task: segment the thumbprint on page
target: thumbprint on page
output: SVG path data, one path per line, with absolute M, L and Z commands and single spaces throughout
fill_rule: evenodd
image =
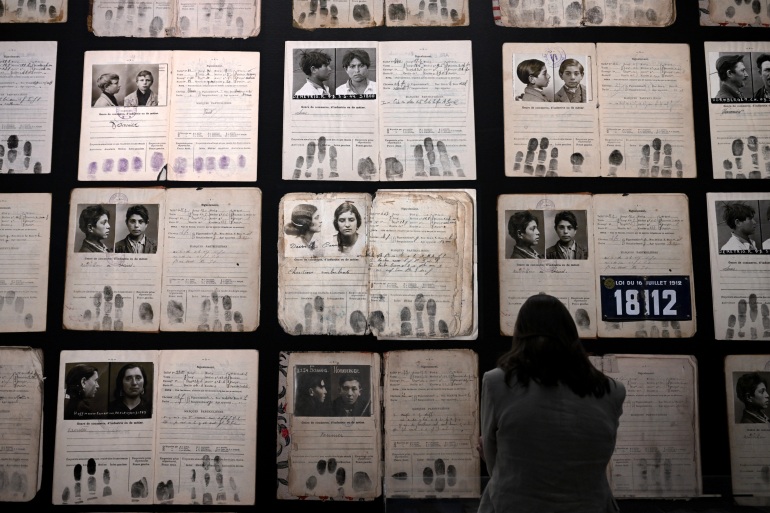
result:
M 304 178 L 309 179 L 315 178 L 322 181 L 326 175 L 329 178 L 339 178 L 338 170 L 337 151 L 335 146 L 331 145 L 327 145 L 326 137 L 322 136 L 316 141 L 309 141 L 306 146 L 306 151 L 304 156 L 298 156 L 295 163 L 295 169 L 291 178 L 297 180 L 301 178 L 303 174 L 303 164 L 305 168 Z
M 6 324 L 19 327 L 23 327 L 28 330 L 34 328 L 34 320 L 33 315 L 25 311 L 25 299 L 13 290 L 10 290 L 4 293 L 0 292 L 0 322 Z
M 0 469 L 0 492 L 10 492 L 11 497 L 24 500 L 27 496 L 28 488 L 28 479 L 26 474 L 15 471 L 11 472 L 10 470 Z
M 756 294 L 752 293 L 747 298 L 743 298 L 739 300 L 734 311 L 729 313 L 727 320 L 727 326 L 725 337 L 728 340 L 737 339 L 749 339 L 753 340 L 770 338 L 770 309 L 767 303 L 759 303 Z
M 73 480 L 72 487 L 66 485 L 62 492 L 62 502 L 66 504 L 71 502 L 74 503 L 81 503 L 84 499 L 84 495 L 91 497 L 96 497 L 99 492 L 102 497 L 107 497 L 112 495 L 112 491 L 109 485 L 110 481 L 110 473 L 109 468 L 104 468 L 101 473 L 102 481 L 102 486 L 101 491 L 97 490 L 98 486 L 96 477 L 98 468 L 95 458 L 89 458 L 86 463 L 86 492 L 84 493 L 82 488 L 83 472 L 83 466 L 79 463 L 73 467 Z
M 311 492 L 317 488 L 319 484 L 326 484 L 329 486 L 336 486 L 337 490 L 337 495 L 340 499 L 345 496 L 344 489 L 347 479 L 347 472 L 344 467 L 338 465 L 337 459 L 333 458 L 318 460 L 315 467 L 315 472 L 308 477 L 305 482 L 306 489 Z
M 534 137 L 529 139 L 526 150 L 520 150 L 516 152 L 514 159 L 514 165 L 513 169 L 514 173 L 522 172 L 527 175 L 536 176 L 558 177 L 559 165 L 559 149 L 555 146 L 551 147 L 550 141 L 547 137 L 543 137 L 539 140 Z M 579 169 L 573 171 L 580 172 Z
M 457 471 L 455 465 L 446 465 L 444 458 L 437 458 L 434 462 L 432 467 L 428 466 L 423 469 L 423 483 L 431 487 L 437 492 L 443 492 L 447 486 L 454 487 L 457 482 Z
M 164 503 L 173 503 L 175 494 L 174 488 L 174 484 L 172 480 L 168 480 L 164 482 L 163 481 L 159 482 L 156 487 L 156 498 L 159 502 Z
M 0 174 L 11 174 L 28 173 L 41 174 L 43 171 L 42 164 L 36 158 L 34 154 L 32 141 L 25 141 L 19 148 L 21 141 L 17 135 L 10 135 L 5 142 L 6 145 L 0 144 Z
M 726 179 L 751 179 L 770 178 L 770 145 L 766 144 L 761 144 L 757 136 L 749 135 L 745 141 L 741 138 L 734 139 L 730 146 L 730 151 L 731 157 L 724 159 L 722 163 L 723 177 Z
M 415 177 L 421 177 L 430 176 L 434 177 L 441 176 L 451 176 L 466 177 L 461 162 L 457 155 L 450 156 L 447 147 L 443 141 L 437 141 L 435 144 L 431 137 L 426 137 L 421 145 L 415 145 L 413 152 L 414 165 L 415 171 Z M 428 168 L 428 174 L 426 174 L 425 158 L 427 158 Z M 437 166 L 437 156 L 441 169 Z M 387 176 L 387 167 L 386 169 L 386 178 Z
M 401 323 L 400 328 L 400 336 L 412 336 L 413 334 L 418 337 L 428 336 L 433 337 L 439 336 L 443 337 L 448 336 L 449 332 L 448 324 L 440 318 L 436 324 L 436 317 L 438 305 L 434 298 L 427 298 L 422 294 L 417 294 L 412 304 L 414 311 L 414 317 L 412 308 L 405 306 L 401 308 L 399 315 Z M 427 312 L 427 330 L 424 321 L 424 316 Z M 375 330 L 376 333 L 382 330 Z

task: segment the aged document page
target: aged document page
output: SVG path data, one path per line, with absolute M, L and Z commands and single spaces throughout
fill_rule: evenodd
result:
M 292 193 L 282 197 L 279 209 L 279 239 L 278 243 L 279 271 L 278 291 L 279 321 L 286 332 L 293 334 L 321 334 L 340 335 L 368 333 L 368 305 L 369 273 L 367 253 L 370 224 L 371 196 L 360 193 L 330 193 L 317 195 L 308 193 Z
M 587 194 L 573 195 L 502 195 L 498 197 L 498 258 L 500 281 L 500 313 L 501 333 L 511 336 L 520 307 L 530 296 L 544 292 L 560 299 L 568 309 L 576 323 L 580 337 L 595 338 L 597 331 L 597 314 L 595 260 L 593 248 L 593 197 Z M 572 250 L 560 252 L 560 244 Z
M 290 42 L 286 43 L 284 82 L 284 124 L 282 178 L 289 180 L 434 180 L 475 179 L 475 141 L 471 45 L 469 41 L 375 42 Z
M 254 350 L 197 350 L 193 351 L 161 351 L 157 405 L 156 456 L 154 463 L 154 478 L 155 502 L 160 504 L 251 505 L 255 504 L 258 361 L 258 352 Z
M 696 497 L 702 494 L 702 480 L 700 466 L 697 363 L 691 355 L 608 355 L 602 358 L 592 359 L 594 364 L 606 374 L 625 385 L 627 393 L 617 437 L 616 447 L 608 469 L 610 484 L 615 497 L 640 498 L 677 498 Z
M 151 51 L 107 52 L 87 52 L 85 56 L 79 172 L 79 180 L 137 181 L 163 178 L 165 169 L 170 180 L 246 181 L 256 179 L 258 98 L 259 94 L 259 52 L 155 52 Z M 189 128 L 205 126 L 202 130 Z
M 160 188 L 130 189 L 74 189 L 71 194 L 63 323 L 66 329 L 112 331 L 158 331 L 161 308 L 161 287 L 163 244 L 166 225 L 166 191 Z
M 278 466 L 288 470 L 286 484 L 278 489 L 278 498 L 327 498 L 355 500 L 372 500 L 381 495 L 381 446 L 382 428 L 380 386 L 380 356 L 375 353 L 283 353 L 286 382 L 284 416 L 286 432 L 279 436 L 290 437 L 291 441 L 278 455 Z
M 738 26 L 750 26 L 767 27 L 770 22 L 770 12 L 767 11 L 767 6 L 766 2 L 755 1 L 740 3 L 733 0 L 700 0 L 700 5 L 702 6 L 701 25 Z
M 566 1 L 552 0 L 545 2 L 536 2 L 525 0 L 492 0 L 496 25 L 512 27 L 543 28 L 596 26 L 664 27 L 674 23 L 676 16 L 675 0 L 643 0 L 639 1 L 621 0 L 612 2 L 597 0 Z
M 43 350 L 29 347 L 0 347 L 0 438 L 0 473 L 3 485 L 0 489 L 0 502 L 24 502 L 32 500 L 41 485 L 42 473 L 41 465 L 43 408 Z
M 16 42 L 6 41 L 0 43 L 0 107 L 0 174 L 38 173 L 51 173 L 51 153 L 53 133 L 53 121 L 57 47 L 57 41 L 32 41 Z
M 597 88 L 596 45 L 592 43 L 505 43 L 503 47 L 503 86 L 505 117 L 505 176 L 552 176 L 567 177 L 600 176 L 599 126 Z
M 475 448 L 479 435 L 479 425 L 477 355 L 470 350 L 390 351 L 384 355 L 385 466 L 384 477 L 384 492 L 387 497 L 420 498 L 478 497 L 480 464 L 478 453 Z
M 380 26 L 384 25 L 384 0 L 292 0 L 292 15 L 294 27 L 309 30 L 313 30 L 317 28 L 359 28 Z
M 120 2 L 116 4 L 114 0 L 92 0 L 89 21 L 89 28 L 96 36 L 171 37 L 210 37 L 243 38 L 258 36 L 260 28 L 260 0 L 241 0 L 237 2 L 222 2 L 216 3 L 209 0 L 180 0 L 164 1 L 160 0 L 137 2 Z
M 770 257 L 770 193 L 707 193 L 707 202 L 709 237 L 709 252 L 710 258 L 715 338 L 719 340 L 746 339 L 770 340 L 770 273 L 767 268 Z
M 696 178 L 695 139 L 694 134 L 689 46 L 685 44 L 598 43 L 597 48 L 599 80 L 601 143 L 603 176 L 681 178 Z
M 166 192 L 166 226 L 164 242 L 160 329 L 166 331 L 254 331 L 259 324 L 260 306 L 259 300 L 261 268 L 261 192 L 258 188 L 239 188 L 171 189 Z
M 727 417 L 729 432 L 732 487 L 736 502 L 744 506 L 770 506 L 770 494 L 767 487 L 767 459 L 770 452 L 770 431 L 767 418 L 767 384 L 770 379 L 770 355 L 728 355 L 725 359 L 725 379 L 727 403 Z
M 757 179 L 770 177 L 770 138 L 767 133 L 770 128 L 770 42 L 705 42 L 706 70 L 710 123 L 713 178 L 735 179 Z
M 48 295 L 48 280 L 51 215 L 51 193 L 28 193 L 26 194 L 0 194 L 0 276 L 0 332 L 45 331 Z
M 472 71 L 472 50 L 470 41 L 401 41 L 381 43 L 378 59 L 381 77 L 380 119 L 380 157 L 385 167 L 380 169 L 380 180 L 445 180 L 476 179 L 474 95 Z
M 599 337 L 638 337 L 666 338 L 691 337 L 696 333 L 696 317 L 688 200 L 685 194 L 625 194 L 594 196 L 593 244 L 596 261 L 597 302 L 600 298 L 598 332 Z
M 382 338 L 464 338 L 475 339 L 477 332 L 475 305 L 475 200 L 467 191 L 379 191 L 373 202 L 368 254 L 370 258 L 369 315 L 371 332 Z
M 152 504 L 154 487 L 153 466 L 156 456 L 155 439 L 159 353 L 155 351 L 61 351 L 59 373 L 52 499 L 54 504 L 84 505 L 89 504 Z M 137 403 L 132 409 L 127 403 Z
M 394 27 L 405 26 L 469 26 L 469 0 L 384 0 L 387 17 L 386 25 Z
M 43 2 L 39 4 L 34 1 L 21 1 L 5 0 L 0 2 L 0 23 L 16 22 L 17 23 L 62 23 L 67 21 L 67 16 L 68 8 L 67 4 L 68 0 L 48 0 L 47 3 Z

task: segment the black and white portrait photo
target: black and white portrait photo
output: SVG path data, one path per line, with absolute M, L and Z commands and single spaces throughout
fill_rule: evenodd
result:
M 718 201 L 715 205 L 718 245 L 720 254 L 770 253 L 770 222 L 767 218 L 768 214 L 767 209 L 769 201 L 746 200 L 747 201 Z M 766 240 L 768 249 L 762 250 Z
M 585 210 L 565 210 L 561 211 L 544 211 L 545 234 L 545 243 L 546 247 L 545 254 L 546 259 L 559 259 L 582 260 L 588 259 L 589 251 L 587 232 L 587 216 Z
M 505 211 L 505 226 L 500 228 L 506 233 L 505 242 L 505 259 L 542 259 L 545 255 L 545 239 L 541 230 L 545 229 L 543 210 L 523 210 L 521 211 Z
M 297 49 L 293 50 L 292 94 L 294 98 L 302 98 L 375 99 L 377 91 L 376 72 L 376 48 L 349 48 Z
M 733 388 L 735 392 L 734 403 L 734 422 L 741 424 L 770 424 L 770 418 L 768 418 L 768 408 L 770 401 L 770 392 L 768 392 L 768 378 L 770 378 L 770 372 L 733 372 Z
M 368 417 L 372 415 L 371 391 L 371 367 L 360 365 L 332 365 L 331 370 L 331 399 L 332 417 Z
M 157 254 L 158 249 L 158 218 L 159 206 L 155 204 L 120 204 L 116 206 L 115 238 L 114 253 L 123 253 Z
M 513 88 L 515 100 L 529 102 L 585 103 L 591 101 L 590 70 L 589 60 L 587 56 L 556 56 L 550 53 L 543 54 L 515 54 L 514 59 L 514 67 Z
M 73 251 L 83 253 L 112 253 L 115 237 L 114 226 L 116 218 L 116 204 L 79 204 L 77 209 L 78 213 L 77 229 L 75 233 Z
M 63 385 L 65 390 L 63 416 L 64 420 L 84 419 L 85 420 L 130 418 L 135 419 L 147 419 L 152 417 L 152 405 L 153 389 L 152 384 L 154 367 L 152 362 L 85 362 L 66 364 Z
M 91 106 L 95 108 L 114 107 L 158 107 L 167 105 L 167 93 L 168 81 L 166 65 L 142 63 L 133 64 L 96 64 L 92 66 Z
M 710 52 L 708 56 L 710 74 L 709 79 L 710 95 L 712 103 L 757 103 L 770 102 L 770 53 L 758 52 Z
M 332 415 L 331 399 L 330 365 L 297 365 L 294 369 L 294 415 L 306 417 L 327 417 Z

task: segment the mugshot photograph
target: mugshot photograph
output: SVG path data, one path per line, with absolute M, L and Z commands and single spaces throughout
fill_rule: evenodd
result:
M 371 416 L 372 412 L 370 384 L 370 366 L 350 366 L 350 368 L 344 369 L 333 374 L 332 378 L 335 388 L 332 404 L 332 415 L 336 417 L 350 417 Z
M 330 387 L 329 376 L 329 372 L 317 372 L 318 368 L 313 369 L 311 372 L 299 373 L 300 370 L 310 369 L 313 367 L 307 366 L 299 366 L 295 367 L 294 415 L 298 416 L 319 417 L 326 417 L 332 415 L 331 397 L 329 391 Z
M 516 67 L 515 73 L 518 81 L 514 90 L 515 99 L 518 101 L 535 102 L 553 102 L 553 87 L 551 79 L 551 75 L 545 62 L 536 58 L 522 59 Z
M 345 201 L 336 208 L 334 212 L 333 225 L 336 231 L 335 239 L 338 252 L 353 255 L 362 255 L 365 251 L 366 238 L 362 229 L 362 216 L 355 204 L 351 201 Z
M 543 220 L 543 211 L 537 211 L 527 210 L 525 211 L 506 211 L 506 219 L 508 219 L 506 230 L 507 235 L 506 240 L 506 258 L 511 259 L 542 259 L 544 254 L 543 250 L 544 245 L 540 229 L 544 225 Z
M 295 250 L 299 254 L 314 254 L 321 250 L 320 234 L 323 224 L 320 211 L 317 206 L 306 203 L 301 203 L 294 206 L 291 210 L 290 216 L 284 216 L 290 219 L 283 227 L 284 233 L 290 237 L 286 240 L 290 249 Z
M 96 108 L 111 107 L 115 107 L 123 103 L 115 96 L 121 91 L 120 76 L 114 73 L 103 73 L 96 78 L 94 85 L 97 92 L 96 97 L 92 102 L 92 107 Z
M 124 365 L 110 364 L 110 375 L 114 378 L 114 387 L 112 391 L 112 400 L 107 407 L 111 418 L 117 418 L 128 417 L 134 419 L 146 419 L 152 417 L 152 389 L 151 384 L 153 364 L 149 362 L 145 363 L 129 363 Z
M 294 72 L 292 89 L 295 96 L 324 97 L 331 97 L 331 91 L 336 87 L 332 80 L 334 68 L 333 55 L 334 49 L 298 49 L 293 51 Z
M 586 211 L 574 210 L 576 211 L 545 211 L 545 224 L 554 229 L 550 233 L 546 231 L 546 254 L 547 259 L 587 260 L 589 254 L 586 229 Z
M 344 96 L 355 95 L 377 95 L 376 68 L 376 48 L 353 48 L 351 49 L 337 49 L 337 53 L 342 56 L 339 69 L 343 71 L 344 75 L 337 71 L 337 83 L 341 84 L 335 89 L 335 94 Z
M 75 244 L 74 251 L 82 253 L 113 253 L 114 233 L 111 226 L 115 218 L 116 208 L 114 204 L 98 204 L 96 205 L 78 205 L 79 214 L 78 217 L 78 226 L 79 230 L 75 233 Z
M 156 254 L 158 249 L 157 235 L 158 229 L 157 223 L 158 217 L 158 204 L 140 205 L 118 205 L 116 215 L 125 222 L 123 227 L 118 222 L 116 228 L 116 236 L 119 240 L 115 244 L 114 253 Z
M 750 201 L 738 202 L 717 202 L 716 207 L 717 221 L 717 229 L 720 253 L 755 253 L 760 251 L 759 238 L 758 220 L 759 218 L 757 210 L 759 206 L 757 201 Z
M 554 96 L 554 102 L 571 103 L 586 103 L 588 99 L 588 93 L 586 85 L 582 83 L 586 75 L 584 66 L 578 59 L 569 58 L 562 61 L 558 69 L 558 80 L 555 85 L 558 86 L 560 81 L 563 84 L 557 91 Z M 587 59 L 583 58 L 584 62 Z
M 67 364 L 64 382 L 65 387 L 63 418 L 67 420 L 97 418 L 98 414 L 106 411 L 107 387 L 102 387 L 103 383 L 100 383 L 100 378 L 105 375 L 109 364 L 96 363 Z
M 711 54 L 710 58 L 716 58 L 710 82 L 712 98 L 721 102 L 739 102 L 753 99 L 754 94 L 751 67 L 752 69 L 751 54 L 747 52 L 726 53 L 721 52 L 717 55 Z
M 134 91 L 127 95 L 124 100 L 123 105 L 132 107 L 145 106 L 149 107 L 154 106 L 158 106 L 158 96 L 151 88 L 155 81 L 153 73 L 149 70 L 143 69 L 135 76 L 135 87 Z
M 767 414 L 767 409 L 770 402 L 770 395 L 768 392 L 768 373 L 751 372 L 749 373 L 734 373 L 736 397 L 740 400 L 735 402 L 736 410 L 736 415 L 735 422 L 743 424 L 766 424 L 770 423 L 770 419 Z

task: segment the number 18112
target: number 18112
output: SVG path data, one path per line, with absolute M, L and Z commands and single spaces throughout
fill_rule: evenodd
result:
M 616 315 L 640 315 L 642 308 L 644 309 L 643 315 L 650 315 L 659 316 L 662 304 L 666 303 L 662 310 L 662 315 L 677 316 L 677 311 L 675 308 L 677 299 L 676 290 L 667 289 L 659 290 L 643 290 L 643 297 L 640 297 L 640 291 L 635 289 L 622 290 L 618 289 L 614 294 L 616 305 Z

